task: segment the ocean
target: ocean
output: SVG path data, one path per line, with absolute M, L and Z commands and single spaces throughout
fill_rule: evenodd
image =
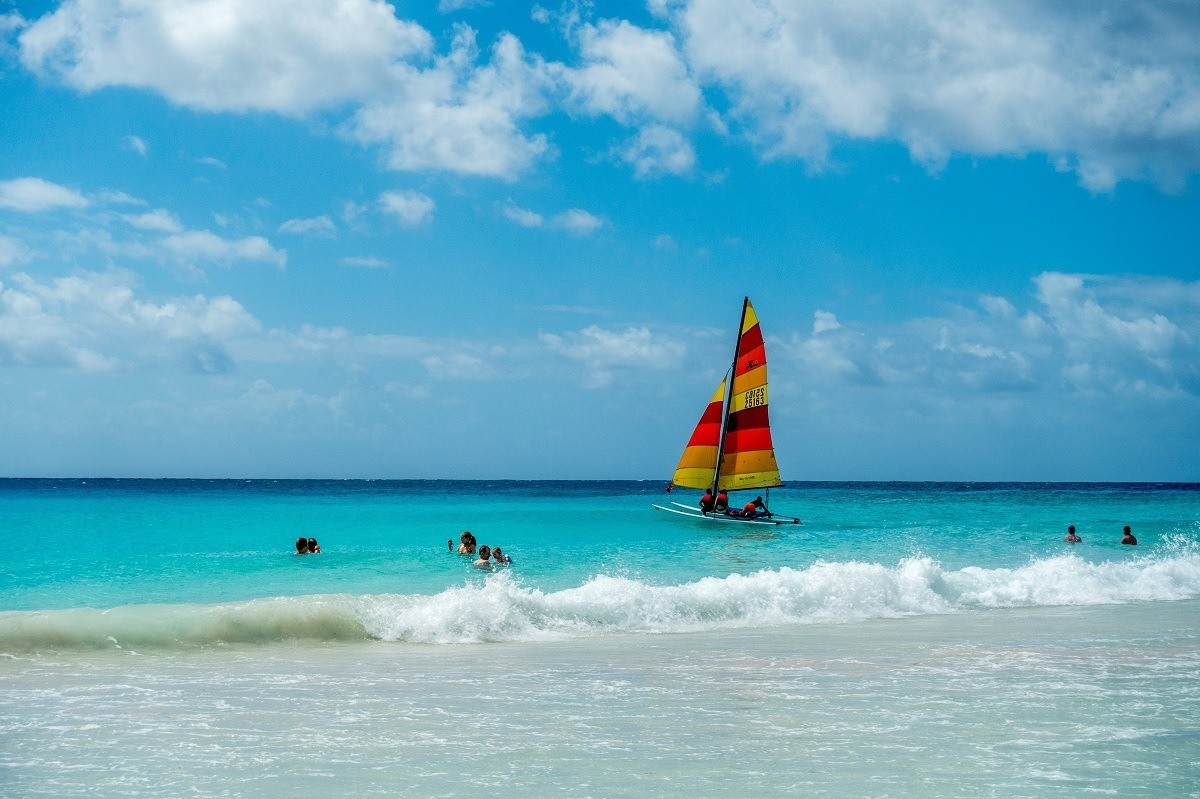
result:
M 1200 484 L 801 483 L 771 492 L 771 507 L 804 522 L 772 528 L 696 522 L 654 511 L 650 503 L 697 501 L 696 491 L 663 492 L 663 482 L 102 480 L 0 480 L 0 796 L 405 797 L 724 797 L 732 795 L 862 797 L 1200 797 Z M 513 565 L 485 574 L 446 547 L 465 530 L 512 555 Z M 293 542 L 301 535 L 320 539 L 322 555 L 295 556 Z M 1139 539 L 1137 548 L 1119 544 L 1126 523 Z M 1067 525 L 1075 524 L 1083 543 L 1063 543 Z

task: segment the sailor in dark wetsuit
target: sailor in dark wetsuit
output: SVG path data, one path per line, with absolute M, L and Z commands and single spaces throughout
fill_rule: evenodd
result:
M 705 492 L 699 503 L 700 508 L 703 513 L 709 513 L 714 511 L 716 501 L 710 489 Z

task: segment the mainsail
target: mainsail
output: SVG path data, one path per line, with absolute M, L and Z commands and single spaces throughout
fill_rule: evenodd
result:
M 693 488 L 711 488 L 734 490 L 775 487 L 783 485 L 774 453 L 769 425 L 765 344 L 755 312 L 747 297 L 744 302 L 742 318 L 732 369 L 732 382 L 723 380 L 707 406 L 683 453 L 673 481 L 676 485 Z

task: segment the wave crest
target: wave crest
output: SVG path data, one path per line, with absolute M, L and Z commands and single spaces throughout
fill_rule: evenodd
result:
M 102 611 L 90 609 L 0 613 L 0 651 L 8 653 L 68 648 L 169 647 L 302 641 L 347 641 L 372 639 L 418 643 L 467 643 L 546 640 L 610 633 L 664 633 L 831 622 L 955 612 L 976 609 L 1100 604 L 1188 599 L 1200 595 L 1200 556 L 1193 547 L 1179 547 L 1163 556 L 1091 564 L 1073 554 L 1035 560 L 1020 568 L 947 570 L 928 557 L 909 558 L 892 567 L 866 562 L 819 562 L 802 569 L 784 568 L 662 586 L 622 577 L 598 576 L 575 588 L 550 593 L 526 587 L 509 572 L 491 576 L 482 584 L 452 588 L 435 595 L 330 595 L 276 598 L 211 605 L 141 605 Z

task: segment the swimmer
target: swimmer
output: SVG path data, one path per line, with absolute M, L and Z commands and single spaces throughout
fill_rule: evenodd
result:
M 300 555 L 309 554 L 309 550 L 308 539 L 301 537 L 296 540 L 296 552 L 293 554 Z
M 316 539 L 311 537 L 307 539 L 308 549 L 309 553 L 314 554 L 321 554 L 321 549 Z
M 1074 525 L 1068 525 L 1068 532 L 1066 536 L 1064 536 L 1063 540 L 1070 543 L 1079 543 L 1083 540 L 1076 533 L 1076 529 Z
M 1138 542 L 1136 538 L 1132 534 L 1130 526 L 1126 525 L 1123 529 L 1124 536 L 1120 543 L 1126 545 L 1136 546 Z
M 502 552 L 501 548 L 498 546 L 492 549 L 491 554 L 493 560 L 497 566 L 502 565 L 508 565 L 512 562 L 510 558 Z
M 493 570 L 494 566 L 489 559 L 491 554 L 490 549 L 486 544 L 479 549 L 479 557 L 473 564 L 474 567 L 483 570 Z
M 454 547 L 452 539 L 447 540 L 448 548 L 448 552 L 449 552 L 453 553 Z
M 457 550 L 459 554 L 470 555 L 476 553 L 476 546 L 477 542 L 475 536 L 469 531 L 463 531 L 460 537 L 461 543 Z

